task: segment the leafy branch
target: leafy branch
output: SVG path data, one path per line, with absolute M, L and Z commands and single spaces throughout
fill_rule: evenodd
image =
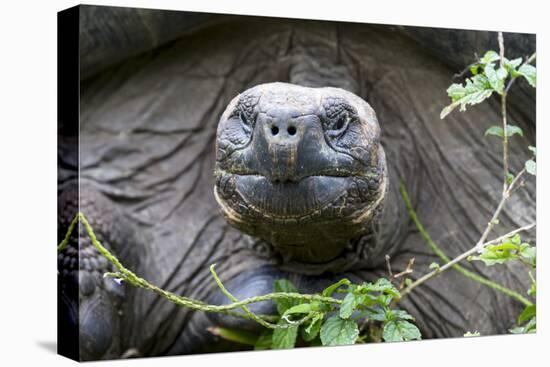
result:
M 470 249 L 451 260 L 437 246 L 419 220 L 411 204 L 403 183 L 400 189 L 410 215 L 421 235 L 434 252 L 446 263 L 442 266 L 431 266 L 434 270 L 411 283 L 402 292 L 403 297 L 416 288 L 449 268 L 453 268 L 469 278 L 514 298 L 526 306 L 518 319 L 518 324 L 528 321 L 525 326 L 513 329 L 512 332 L 532 332 L 536 330 L 536 306 L 520 294 L 468 270 L 457 264 L 465 259 L 482 261 L 489 266 L 515 260 L 521 261 L 532 270 L 536 268 L 535 248 L 521 240 L 519 233 L 534 228 L 534 223 L 521 227 L 495 239 L 486 241 L 495 225 L 499 223 L 500 216 L 508 199 L 518 188 L 524 185 L 523 177 L 527 173 L 536 176 L 536 148 L 528 146 L 534 156 L 525 162 L 524 166 L 515 176 L 510 173 L 509 160 L 509 138 L 515 135 L 524 136 L 521 128 L 509 124 L 507 118 L 507 95 L 516 78 L 523 77 L 532 87 L 536 87 L 536 68 L 530 64 L 536 59 L 536 52 L 522 62 L 521 57 L 510 61 L 504 57 L 504 45 L 503 34 L 498 32 L 499 53 L 489 51 L 477 62 L 469 66 L 472 77 L 466 79 L 465 84 L 453 84 L 446 90 L 452 102 L 441 111 L 440 118 L 444 118 L 460 105 L 460 111 L 465 111 L 467 105 L 477 105 L 495 93 L 500 94 L 502 126 L 492 126 L 485 132 L 485 136 L 492 135 L 502 138 L 503 150 L 503 188 L 501 198 L 492 216 L 476 244 Z M 533 296 L 536 292 L 536 282 L 530 270 L 529 274 L 532 284 L 528 294 Z M 499 66 L 496 70 L 496 61 L 499 61 Z M 470 336 L 475 334 L 468 333 L 464 335 Z
M 117 272 L 107 272 L 103 276 L 125 281 L 134 286 L 154 292 L 178 306 L 200 311 L 219 313 L 254 321 L 271 331 L 258 337 L 254 345 L 259 348 L 267 347 L 276 348 L 292 348 L 296 344 L 299 329 L 304 342 L 312 342 L 317 338 L 322 345 L 335 345 L 354 344 L 359 338 L 358 320 L 362 319 L 380 323 L 383 330 L 383 340 L 390 341 L 420 339 L 420 332 L 411 321 L 415 319 L 403 310 L 392 309 L 393 300 L 400 297 L 399 291 L 386 279 L 381 278 L 374 283 L 353 284 L 346 278 L 326 288 L 321 294 L 302 294 L 287 280 L 282 279 L 274 282 L 275 292 L 238 301 L 223 284 L 215 270 L 215 264 L 210 266 L 210 271 L 218 287 L 233 302 L 226 305 L 210 305 L 198 300 L 174 294 L 150 283 L 122 265 L 120 261 L 108 250 L 98 240 L 92 227 L 84 214 L 79 212 L 72 220 L 64 238 L 58 246 L 58 252 L 65 249 L 77 223 L 82 223 L 93 246 L 116 268 Z M 246 305 L 273 299 L 276 303 L 279 316 L 254 314 Z M 250 343 L 253 339 L 245 332 L 220 328 L 210 328 L 211 333 L 236 341 Z M 343 299 L 333 298 L 333 292 L 346 294 Z M 239 308 L 244 312 L 236 312 Z
M 444 265 L 431 266 L 436 269 L 412 283 L 401 293 L 402 297 L 410 293 L 413 289 L 451 267 L 463 275 L 475 281 L 485 285 L 509 296 L 517 300 L 527 306 L 533 304 L 520 294 L 495 282 L 466 269 L 457 263 L 479 252 L 481 248 L 486 248 L 505 240 L 523 231 L 526 231 L 535 227 L 535 223 L 519 228 L 504 235 L 490 241 L 486 242 L 480 247 L 475 246 L 462 254 L 451 260 L 432 239 L 428 232 L 418 218 L 416 213 L 412 207 L 409 197 L 404 185 L 401 183 L 400 190 L 410 216 L 422 237 L 436 255 L 442 259 L 445 263 Z

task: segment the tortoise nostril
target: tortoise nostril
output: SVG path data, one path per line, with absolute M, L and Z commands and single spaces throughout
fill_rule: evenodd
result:
M 297 130 L 296 131 L 296 127 L 292 126 L 291 126 L 289 127 L 288 127 L 287 131 L 289 135 L 295 135 Z
M 279 128 L 277 126 L 273 125 L 271 128 L 271 131 L 272 135 L 277 135 L 279 131 Z

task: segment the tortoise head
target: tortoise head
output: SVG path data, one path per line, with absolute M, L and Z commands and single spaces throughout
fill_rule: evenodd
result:
M 229 104 L 219 122 L 216 141 L 215 196 L 229 223 L 247 234 L 261 238 L 272 245 L 284 258 L 299 262 L 314 263 L 326 262 L 337 257 L 350 241 L 366 234 L 382 208 L 387 186 L 387 170 L 384 152 L 379 140 L 380 130 L 374 110 L 363 100 L 354 94 L 338 88 L 310 88 L 284 83 L 271 83 L 256 86 L 235 97 Z

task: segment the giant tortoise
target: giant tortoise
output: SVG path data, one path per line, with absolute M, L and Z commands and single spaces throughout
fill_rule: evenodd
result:
M 227 288 L 238 298 L 270 293 L 275 279 L 288 278 L 303 292 L 316 292 L 344 276 L 358 282 L 387 276 L 385 255 L 389 255 L 395 272 L 403 270 L 414 256 L 413 280 L 426 272 L 430 263 L 438 261 L 412 224 L 398 189 L 401 181 L 408 190 L 415 209 L 436 242 L 452 258 L 473 246 L 494 210 L 502 189 L 500 141 L 482 136 L 485 129 L 500 119 L 498 99 L 439 120 L 440 109 L 448 103 L 445 91 L 455 75 L 487 49 L 497 49 L 496 32 L 453 30 L 88 6 L 78 7 L 80 34 L 80 126 L 74 121 L 59 121 L 59 236 L 61 240 L 78 208 L 87 216 L 100 241 L 137 274 L 171 292 L 216 304 L 228 303 L 210 276 L 209 265 L 214 263 Z M 198 312 L 179 307 L 154 294 L 101 276 L 112 267 L 92 246 L 82 227 L 58 258 L 59 288 L 60 351 L 86 360 L 141 356 L 155 356 L 235 350 L 244 348 L 209 333 L 209 326 L 220 325 L 236 329 L 257 330 L 257 324 L 228 316 Z M 506 333 L 523 305 L 451 270 L 420 286 L 400 303 L 415 318 L 424 339 L 461 336 L 468 331 L 478 330 L 484 335 Z M 517 82 L 509 99 L 509 119 L 524 130 L 524 136 L 511 142 L 511 166 L 514 171 L 527 159 L 526 146 L 535 142 L 534 94 L 523 81 Z M 535 183 L 529 182 L 510 202 L 494 235 L 535 220 Z M 463 266 L 522 292 L 527 286 L 526 272 L 512 264 L 493 269 L 473 262 Z M 534 51 L 534 35 L 504 33 L 508 56 L 523 57 Z M 252 311 L 273 313 L 272 301 L 252 305 Z

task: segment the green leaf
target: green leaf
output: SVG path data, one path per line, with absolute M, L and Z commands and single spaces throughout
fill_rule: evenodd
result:
M 372 291 L 377 291 L 382 292 L 391 296 L 392 297 L 400 297 L 400 293 L 398 290 L 388 279 L 384 278 L 381 278 L 377 280 L 377 281 L 372 287 Z
M 498 126 L 492 126 L 485 131 L 485 136 L 490 135 L 497 136 L 501 138 L 504 136 L 502 127 Z M 507 125 L 507 130 L 506 128 L 507 134 L 505 134 L 509 137 L 510 137 L 516 134 L 523 136 L 523 132 L 522 129 L 516 126 L 512 125 Z
M 464 334 L 464 337 L 473 337 L 482 335 L 477 331 L 473 332 L 469 332 L 469 331 Z
M 414 317 L 405 311 L 403 310 L 395 309 L 397 310 L 391 310 L 390 312 L 392 317 L 390 318 L 393 320 L 400 320 L 398 319 L 405 320 L 414 320 Z
M 388 320 L 387 319 L 388 314 L 385 309 L 380 307 L 375 307 L 377 308 L 370 308 L 365 311 L 364 315 L 367 319 L 372 320 L 379 321 L 383 322 Z
M 536 316 L 536 305 L 530 305 L 525 307 L 525 308 L 519 316 L 518 319 L 517 324 L 521 324 L 530 319 Z
M 527 294 L 531 296 L 536 297 L 536 282 L 534 278 L 533 277 L 531 272 L 529 272 L 529 274 L 531 281 L 531 285 L 527 292 Z
M 279 279 L 274 282 L 274 292 L 284 292 L 293 293 L 297 291 L 296 287 L 289 281 L 285 279 Z M 279 315 L 283 315 L 286 310 L 298 304 L 298 300 L 292 299 L 276 299 L 275 301 Z
M 500 59 L 499 55 L 497 52 L 490 50 L 485 53 L 485 55 L 480 59 L 480 63 L 485 64 L 483 65 L 491 63 Z
M 497 264 L 502 264 L 506 262 L 517 258 L 517 251 L 519 247 L 511 242 L 505 242 L 508 240 L 504 240 L 501 244 L 495 245 L 489 245 L 485 247 L 480 255 L 472 257 L 473 260 L 480 260 L 484 262 L 486 266 L 491 266 Z
M 325 315 L 321 313 L 317 313 L 312 319 L 310 323 L 307 327 L 301 329 L 302 331 L 301 335 L 303 339 L 307 342 L 308 342 L 314 339 L 318 334 L 321 328 L 322 322 L 324 316 Z
M 466 80 L 464 87 L 460 84 L 452 84 L 447 90 L 448 95 L 451 99 L 452 103 L 446 107 L 441 111 L 440 118 L 443 119 L 454 109 L 459 106 L 461 111 L 465 111 L 467 105 L 475 105 L 490 97 L 493 92 L 493 88 L 487 77 L 481 74 L 478 74 Z
M 256 334 L 243 330 L 230 329 L 226 328 L 218 327 L 211 327 L 207 330 L 212 334 L 218 336 L 223 339 L 234 342 L 247 345 L 255 346 L 258 337 Z
M 525 168 L 528 173 L 532 175 L 536 175 L 536 165 L 535 161 L 531 160 L 529 160 L 525 162 Z
M 533 66 L 528 64 L 524 64 L 517 70 L 518 74 L 524 77 L 531 86 L 536 88 L 536 67 Z
M 337 289 L 343 285 L 345 285 L 349 286 L 351 283 L 348 279 L 344 278 L 342 279 L 336 283 L 333 284 L 323 290 L 322 295 L 326 297 L 330 297 Z
M 503 128 L 499 126 L 492 126 L 486 130 L 484 135 L 486 136 L 489 135 L 497 136 L 503 138 L 504 134 L 503 133 Z
M 505 58 L 504 61 L 504 66 L 510 74 L 511 73 L 522 63 L 522 58 L 518 58 L 511 60 L 509 60 Z
M 516 126 L 512 125 L 507 125 L 507 136 L 510 137 L 516 134 L 523 136 L 523 132 L 522 129 Z
M 355 293 L 348 293 L 345 297 L 340 307 L 340 311 L 339 313 L 340 317 L 344 319 L 348 319 L 352 314 L 353 312 L 357 307 L 360 302 L 359 301 L 359 296 L 354 294 Z
M 521 257 L 522 257 L 528 261 L 534 266 L 535 266 L 536 262 L 536 248 L 532 246 L 527 243 L 522 243 L 519 248 L 519 252 Z
M 274 329 L 273 333 L 272 342 L 272 349 L 285 349 L 294 348 L 296 340 L 298 330 L 298 326 L 292 326 L 285 328 L 280 328 Z M 280 325 L 284 325 L 288 324 L 283 320 L 280 320 L 278 324 Z
M 271 348 L 273 343 L 272 339 L 273 335 L 273 331 L 270 329 L 266 329 L 260 336 L 257 340 L 254 346 L 255 351 L 256 350 L 265 350 Z
M 299 304 L 295 306 L 293 306 L 289 308 L 284 312 L 283 316 L 293 314 L 307 314 L 312 311 L 311 310 L 311 304 L 307 303 L 303 303 L 305 304 Z
M 434 269 L 439 269 L 440 267 L 440 265 L 438 263 L 434 262 L 433 262 L 429 265 L 429 269 L 436 270 Z
M 504 90 L 504 81 L 507 76 L 506 70 L 502 68 L 495 70 L 494 66 L 491 62 L 485 66 L 484 72 L 491 86 L 497 93 L 502 94 Z
M 536 331 L 536 317 L 534 317 L 530 319 L 530 320 L 525 326 L 521 327 L 517 327 L 509 330 L 511 333 L 516 334 L 535 333 Z
M 357 323 L 353 320 L 349 319 L 341 319 L 338 315 L 334 315 L 326 320 L 321 329 L 320 333 L 322 344 L 325 346 L 354 344 L 359 334 Z
M 536 156 L 536 147 L 532 146 L 528 146 L 528 149 L 532 151 L 534 156 Z
M 401 320 L 397 320 L 395 321 L 390 321 L 384 325 L 383 333 L 383 337 L 384 341 L 389 342 L 405 341 L 414 340 L 421 340 L 421 335 L 419 329 L 413 324 L 407 321 Z
M 515 177 L 513 174 L 509 173 L 508 172 L 506 179 L 507 184 L 511 184 L 513 181 Z

